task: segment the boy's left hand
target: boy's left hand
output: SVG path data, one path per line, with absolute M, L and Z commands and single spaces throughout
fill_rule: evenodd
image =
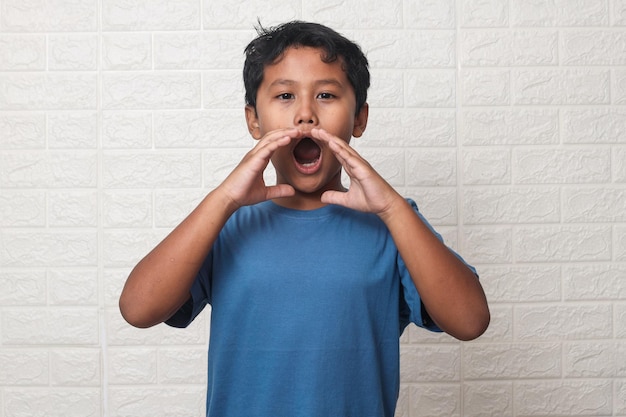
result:
M 321 129 L 316 128 L 311 131 L 312 136 L 326 143 L 351 179 L 351 183 L 348 192 L 334 191 L 327 191 L 322 194 L 321 199 L 323 203 L 340 205 L 360 211 L 374 213 L 381 216 L 390 211 L 395 202 L 402 198 L 371 166 L 366 160 L 362 157 L 345 141 Z
M 445 245 L 419 217 L 411 206 L 345 141 L 320 129 L 313 129 L 311 134 L 328 145 L 351 179 L 351 184 L 348 192 L 332 191 L 325 191 L 321 197 L 322 202 L 341 205 L 357 210 L 376 213 L 386 225 L 394 241 L 428 313 L 437 325 L 447 333 L 461 340 L 471 340 L 481 335 L 489 325 L 490 315 L 484 292 L 473 271 L 451 252 Z

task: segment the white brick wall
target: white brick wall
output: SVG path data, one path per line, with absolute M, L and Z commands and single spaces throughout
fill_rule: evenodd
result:
M 492 326 L 481 339 L 466 344 L 412 327 L 402 338 L 402 387 L 397 416 L 439 416 L 626 416 L 626 0 L 315 0 L 311 1 L 265 0 L 0 0 L 0 417 L 202 416 L 209 323 L 205 314 L 185 332 L 161 326 L 143 331 L 131 328 L 120 318 L 116 300 L 129 269 L 232 169 L 252 143 L 243 124 L 242 49 L 253 36 L 257 16 L 266 25 L 296 18 L 326 23 L 360 42 L 372 64 L 371 117 L 367 133 L 355 145 L 394 186 L 415 199 L 451 245 L 478 267 L 492 308 Z

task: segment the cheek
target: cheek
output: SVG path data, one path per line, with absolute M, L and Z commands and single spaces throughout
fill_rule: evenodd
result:
M 277 112 L 269 110 L 265 107 L 264 111 L 259 111 L 257 120 L 262 130 L 266 133 L 279 128 L 283 121 L 284 112 Z
M 352 135 L 354 124 L 353 118 L 348 114 L 340 114 L 342 115 L 337 114 L 333 119 L 334 123 L 332 123 L 325 129 L 330 132 L 334 132 L 336 136 L 343 138 L 348 141 L 352 138 Z
M 274 166 L 278 166 L 283 165 L 286 163 L 290 163 L 291 162 L 293 157 L 292 156 L 291 150 L 287 148 L 278 148 L 273 154 L 271 158 L 271 161 Z

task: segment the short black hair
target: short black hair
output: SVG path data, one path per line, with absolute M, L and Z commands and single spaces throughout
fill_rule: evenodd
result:
M 245 49 L 245 60 L 243 74 L 246 104 L 256 109 L 256 98 L 259 87 L 263 80 L 265 67 L 276 62 L 289 47 L 311 47 L 323 49 L 324 53 L 322 60 L 327 63 L 335 62 L 339 59 L 350 83 L 354 89 L 356 100 L 356 112 L 358 113 L 367 100 L 367 91 L 370 85 L 370 77 L 368 60 L 358 45 L 327 26 L 316 23 L 305 22 L 295 20 L 274 27 L 263 28 L 260 23 L 256 29 L 258 34 L 257 38 L 250 42 Z

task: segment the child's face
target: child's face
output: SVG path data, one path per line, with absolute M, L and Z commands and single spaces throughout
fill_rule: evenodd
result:
M 341 190 L 341 166 L 325 143 L 315 139 L 307 139 L 312 128 L 321 128 L 349 143 L 352 136 L 360 137 L 366 126 L 368 111 L 367 104 L 356 115 L 356 101 L 354 91 L 343 69 L 341 60 L 329 63 L 322 62 L 322 52 L 319 48 L 303 47 L 287 49 L 277 63 L 265 67 L 263 80 L 258 90 L 256 100 L 256 111 L 248 106 L 245 111 L 250 132 L 255 139 L 260 139 L 268 132 L 281 129 L 298 128 L 302 133 L 301 137 L 295 139 L 288 145 L 277 150 L 271 159 L 277 173 L 277 182 L 291 184 L 299 194 L 316 194 L 330 189 Z

